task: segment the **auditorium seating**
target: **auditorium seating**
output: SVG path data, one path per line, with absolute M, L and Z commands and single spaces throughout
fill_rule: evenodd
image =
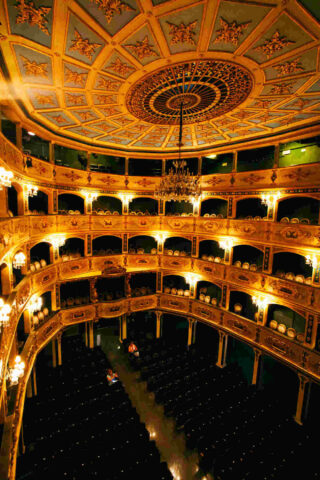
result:
M 110 366 L 102 350 L 98 347 L 91 349 L 86 348 L 79 337 L 67 337 L 62 341 L 63 365 L 55 368 L 43 367 L 39 362 L 37 369 L 39 392 L 38 396 L 26 400 L 24 416 L 24 438 L 26 446 L 26 453 L 18 458 L 17 469 L 17 480 L 59 479 L 74 480 L 123 480 L 131 478 L 150 478 L 158 480 L 171 480 L 172 476 L 165 463 L 161 463 L 159 454 L 153 441 L 149 441 L 149 434 L 132 406 L 121 382 L 108 386 L 106 379 L 106 369 Z
M 316 427 L 311 420 L 301 427 L 293 421 L 292 412 L 288 410 L 289 396 L 281 385 L 260 390 L 256 386 L 248 385 L 238 364 L 231 364 L 223 369 L 216 367 L 213 353 L 193 346 L 188 349 L 178 345 L 171 345 L 162 339 L 154 340 L 136 339 L 135 343 L 139 346 L 140 357 L 130 359 L 133 368 L 140 371 L 141 379 L 147 383 L 148 390 L 154 393 L 155 401 L 163 406 L 165 415 L 174 419 L 176 431 L 185 433 L 187 448 L 198 452 L 200 470 L 205 474 L 210 473 L 215 480 L 262 480 L 299 478 L 291 474 L 302 468 L 304 474 L 303 478 L 320 478 L 316 464 L 317 460 L 312 448 L 316 441 Z

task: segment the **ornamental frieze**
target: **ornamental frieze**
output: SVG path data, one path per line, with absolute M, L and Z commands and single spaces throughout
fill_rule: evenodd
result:
M 240 318 L 236 318 L 226 313 L 224 317 L 223 324 L 225 327 L 232 330 L 238 334 L 249 339 L 254 340 L 256 336 L 256 331 L 257 327 L 255 323 L 245 319 Z

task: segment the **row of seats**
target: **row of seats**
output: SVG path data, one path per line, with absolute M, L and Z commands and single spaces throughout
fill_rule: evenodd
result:
M 166 464 L 160 461 L 159 453 L 154 442 L 149 440 L 149 434 L 132 406 L 120 381 L 109 386 L 106 380 L 106 370 L 110 365 L 101 348 L 86 349 L 80 337 L 68 337 L 62 339 L 63 365 L 54 369 L 45 366 L 38 360 L 37 372 L 39 388 L 39 395 L 27 400 L 24 413 L 24 437 L 26 445 L 26 453 L 18 458 L 17 469 L 17 480 L 37 480 L 41 478 L 75 480 L 126 480 L 133 477 L 144 477 L 159 480 L 172 480 L 172 476 Z

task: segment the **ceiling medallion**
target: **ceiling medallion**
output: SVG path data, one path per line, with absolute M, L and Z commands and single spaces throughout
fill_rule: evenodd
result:
M 126 104 L 130 113 L 141 120 L 154 124 L 179 125 L 180 106 L 182 101 L 184 106 L 184 124 L 191 124 L 200 122 L 220 116 L 232 110 L 242 103 L 249 95 L 253 86 L 252 76 L 246 68 L 237 64 L 220 60 L 201 60 L 182 63 L 163 68 L 144 77 L 131 87 L 126 98 Z

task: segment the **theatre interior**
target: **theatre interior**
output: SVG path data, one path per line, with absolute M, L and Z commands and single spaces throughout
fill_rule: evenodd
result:
M 0 480 L 319 480 L 320 375 L 320 0 L 1 0 L 0 5 Z

